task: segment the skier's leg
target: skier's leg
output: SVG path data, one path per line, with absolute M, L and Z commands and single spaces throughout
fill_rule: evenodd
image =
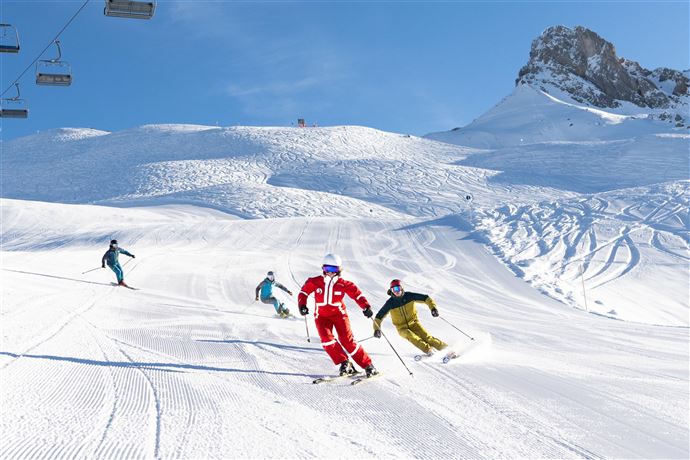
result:
M 414 332 L 417 336 L 432 347 L 438 350 L 442 350 L 448 346 L 446 343 L 430 335 L 423 327 L 418 321 L 413 321 L 409 326 L 410 330 Z
M 279 314 L 280 313 L 279 308 L 280 304 L 275 297 L 271 296 L 272 297 L 263 297 L 260 299 L 262 303 L 267 304 L 269 304 L 273 306 L 277 314 Z
M 372 360 L 361 345 L 354 340 L 349 320 L 347 313 L 333 318 L 333 323 L 338 335 L 338 339 L 344 348 L 358 365 L 363 369 L 372 364 Z
M 400 326 L 398 330 L 399 335 L 408 341 L 420 350 L 425 353 L 429 353 L 432 347 L 428 343 L 423 340 L 409 328 L 405 326 Z
M 315 317 L 315 322 L 316 328 L 321 340 L 322 346 L 332 360 L 336 365 L 348 360 L 347 356 L 340 344 L 335 338 L 332 332 L 333 326 L 333 322 L 327 317 L 321 316 Z
M 123 272 L 122 268 L 119 263 L 117 263 L 113 265 L 108 265 L 115 274 L 117 279 L 117 282 L 120 283 L 123 281 Z
M 271 300 L 275 310 L 277 314 L 280 314 L 282 309 L 281 308 L 281 304 L 278 299 L 274 298 L 276 297 L 271 296 L 269 299 Z

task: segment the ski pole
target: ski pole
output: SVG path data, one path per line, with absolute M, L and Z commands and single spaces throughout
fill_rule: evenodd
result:
M 467 334 L 463 331 L 458 328 L 444 318 L 440 316 L 438 317 L 447 323 L 452 327 L 460 332 L 472 340 L 474 340 L 474 338 Z
M 370 336 L 366 338 L 359 340 L 358 343 L 360 343 L 364 341 L 368 340 L 375 337 L 376 336 L 371 335 L 373 336 Z
M 310 337 L 308 325 L 307 320 L 306 314 L 304 317 L 306 333 L 307 337 L 307 341 L 310 342 Z
M 391 343 L 383 332 L 378 326 L 377 328 L 381 333 L 381 334 L 394 352 L 400 361 L 408 372 L 410 376 L 413 376 L 413 374 L 405 363 L 400 356 Z M 376 325 L 375 321 L 372 317 L 372 322 L 374 322 L 375 327 Z
M 93 269 L 88 270 L 84 272 L 81 273 L 84 274 L 97 270 L 98 270 L 104 267 L 102 267 L 98 266 L 100 267 L 97 267 Z

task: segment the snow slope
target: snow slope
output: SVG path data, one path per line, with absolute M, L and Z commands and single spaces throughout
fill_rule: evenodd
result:
M 150 125 L 127 131 L 90 137 L 67 139 L 73 130 L 60 130 L 15 140 L 5 144 L 0 172 L 4 197 L 10 198 L 77 203 L 127 204 L 153 202 L 197 203 L 245 217 L 332 216 L 362 216 L 397 217 L 401 215 L 441 215 L 465 209 L 461 196 L 469 192 L 489 202 L 516 195 L 513 187 L 502 184 L 487 190 L 486 181 L 494 172 L 453 164 L 471 154 L 474 150 L 362 127 L 313 128 L 308 129 L 241 127 L 220 128 L 183 125 Z M 559 192 L 527 186 L 522 188 L 526 195 L 545 198 Z
M 645 110 L 631 104 L 626 104 L 622 108 L 605 110 L 572 101 L 567 94 L 554 88 L 548 93 L 526 84 L 521 84 L 495 106 L 467 126 L 447 131 L 427 134 L 426 138 L 463 146 L 484 149 L 510 148 L 522 145 L 553 141 L 578 142 L 606 141 L 635 138 L 653 134 L 675 132 L 684 133 L 685 131 L 670 128 L 668 123 L 651 119 Z
M 569 304 L 605 315 L 626 320 L 688 326 L 690 282 L 688 267 L 690 263 L 690 220 L 688 216 L 690 205 L 690 180 L 584 196 L 559 202 L 546 202 L 533 205 L 498 207 L 478 225 L 488 234 L 499 257 L 531 284 L 548 294 Z
M 568 197 L 554 195 L 537 203 L 525 201 L 522 193 L 496 206 L 478 206 L 475 223 L 495 253 L 514 273 L 545 293 L 574 306 L 632 321 L 687 326 L 690 309 L 688 282 L 690 275 L 690 239 L 688 235 L 688 180 L 690 176 L 690 135 L 659 120 L 649 119 L 651 111 L 627 103 L 614 110 L 603 110 L 575 102 L 565 93 L 550 85 L 549 92 L 522 83 L 504 100 L 466 127 L 446 132 L 429 134 L 428 138 L 459 145 L 484 149 L 457 161 L 457 165 L 487 169 L 498 173 L 489 177 L 487 186 L 500 185 L 540 187 L 579 194 Z M 581 279 L 576 273 L 582 260 L 587 269 L 591 261 L 596 271 L 586 272 L 584 294 Z M 586 305 L 586 291 L 593 299 Z M 665 286 L 659 295 L 658 284 Z
M 2 341 L 0 347 L 0 458 L 276 458 L 315 457 L 360 458 L 383 457 L 455 458 L 688 458 L 688 329 L 628 323 L 586 313 L 550 299 L 525 284 L 488 253 L 459 217 L 380 219 L 310 218 L 241 220 L 213 210 L 181 205 L 124 209 L 84 205 L 67 205 L 3 199 L 0 203 L 2 222 Z M 443 317 L 478 339 L 479 345 L 449 366 L 433 361 L 414 363 L 412 346 L 398 338 L 388 320 L 384 330 L 415 375 L 410 377 L 383 340 L 362 341 L 384 375 L 354 388 L 340 383 L 312 385 L 311 378 L 332 372 L 334 367 L 316 342 L 306 342 L 304 322 L 273 318 L 271 307 L 253 302 L 253 289 L 269 267 L 293 290 L 318 270 L 319 256 L 329 249 L 342 253 L 348 276 L 359 283 L 374 306 L 383 304 L 388 278 L 401 277 L 410 289 L 433 294 Z M 108 270 L 80 273 L 99 264 L 105 243 L 113 236 L 138 257 L 125 266 L 126 280 L 141 291 L 110 286 L 113 275 Z M 420 318 L 432 333 L 463 348 L 468 340 L 447 324 L 420 309 Z M 371 324 L 350 305 L 353 330 L 360 340 L 371 336 Z
M 525 264 L 520 250 L 496 249 L 508 246 L 558 248 L 545 242 L 554 238 L 568 238 L 544 233 L 543 228 L 555 229 L 537 221 L 523 233 L 500 231 L 504 220 L 519 219 L 504 212 L 527 206 L 553 208 L 569 201 L 587 200 L 594 193 L 690 179 L 688 156 L 690 135 L 677 133 L 641 134 L 631 123 L 657 126 L 650 120 L 630 120 L 598 129 L 610 140 L 590 141 L 557 140 L 565 131 L 547 131 L 549 141 L 490 150 L 469 148 L 367 128 L 349 126 L 311 129 L 240 127 L 221 128 L 192 125 L 150 125 L 115 133 L 83 129 L 62 129 L 7 142 L 1 160 L 2 197 L 59 202 L 112 204 L 122 206 L 171 203 L 195 204 L 215 208 L 240 217 L 263 218 L 313 216 L 378 218 L 441 217 L 455 212 L 482 226 L 478 230 L 511 269 Z M 537 101 L 552 112 L 546 119 L 553 123 L 566 116 L 563 110 L 601 119 L 601 115 L 553 101 L 542 93 L 523 89 L 485 117 L 493 136 L 508 141 L 519 131 L 511 131 L 530 111 L 530 101 Z M 679 299 L 649 311 L 644 295 L 614 309 L 619 316 L 630 320 L 663 324 L 676 317 L 678 325 L 687 325 L 688 303 L 683 283 L 672 282 L 667 297 Z M 572 280 L 565 272 L 551 273 L 551 264 L 532 264 L 532 271 L 513 270 L 544 292 L 584 309 L 584 297 L 560 295 L 572 291 Z M 666 253 L 655 247 L 641 254 L 641 263 L 610 282 L 597 287 L 597 295 L 611 298 L 644 273 L 665 270 Z M 591 222 L 585 217 L 576 224 L 589 233 L 600 230 L 584 228 Z M 576 246 L 572 259 L 585 257 L 584 247 Z M 555 261 L 563 255 L 556 252 L 542 256 Z M 614 226 L 623 229 L 628 223 L 623 216 Z M 676 277 L 687 276 L 680 265 Z M 506 235 L 513 235 L 513 241 L 502 241 Z M 474 198 L 470 204 L 464 198 L 467 194 Z

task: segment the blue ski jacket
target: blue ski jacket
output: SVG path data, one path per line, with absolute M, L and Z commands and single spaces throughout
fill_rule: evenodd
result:
M 122 248 L 113 249 L 109 248 L 105 253 L 102 258 L 102 264 L 106 264 L 106 262 L 108 266 L 114 266 L 119 262 L 118 259 L 120 253 L 131 257 L 135 257 L 130 253 Z
M 273 286 L 277 287 L 288 293 L 291 293 L 285 286 L 280 283 L 276 281 L 271 281 L 266 277 L 256 288 L 256 297 L 260 297 L 263 299 L 265 299 L 273 297 Z

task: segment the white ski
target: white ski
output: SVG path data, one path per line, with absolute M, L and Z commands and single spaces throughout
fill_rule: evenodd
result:
M 363 372 L 358 372 L 353 374 L 346 374 L 344 375 L 320 377 L 313 380 L 312 383 L 315 384 L 333 382 L 341 379 L 348 378 L 357 378 L 363 375 Z

